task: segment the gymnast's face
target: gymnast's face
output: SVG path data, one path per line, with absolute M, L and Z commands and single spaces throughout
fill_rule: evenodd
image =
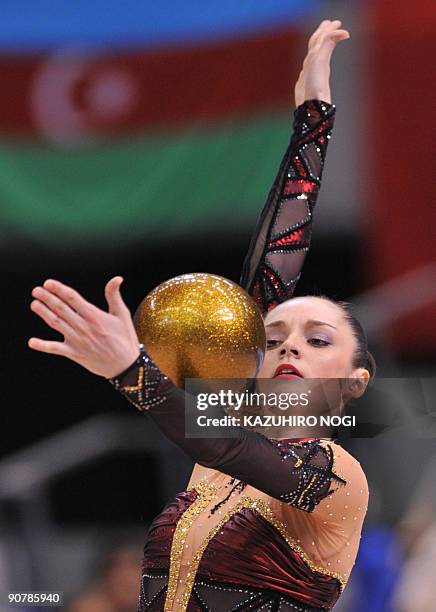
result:
M 354 368 L 353 359 L 357 346 L 357 341 L 349 324 L 341 308 L 328 300 L 316 297 L 309 296 L 291 299 L 278 306 L 266 315 L 264 320 L 267 340 L 267 349 L 264 361 L 258 374 L 258 378 L 290 378 L 297 375 L 306 378 L 359 378 L 367 382 L 370 375 L 365 368 Z

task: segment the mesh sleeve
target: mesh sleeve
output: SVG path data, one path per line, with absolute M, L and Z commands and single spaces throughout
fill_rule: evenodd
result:
M 243 267 L 240 283 L 252 296 L 263 313 L 270 310 L 283 301 L 291 297 L 301 272 L 305 257 L 310 245 L 312 226 L 312 215 L 319 191 L 327 147 L 330 139 L 335 117 L 335 106 L 319 100 L 308 100 L 298 107 L 294 114 L 294 124 L 292 137 L 255 230 Z
M 306 442 L 292 442 L 284 440 L 272 440 L 259 433 L 240 427 L 233 428 L 233 438 L 185 438 L 185 392 L 164 376 L 146 353 L 142 351 L 140 356 L 126 372 L 110 381 L 116 389 L 140 410 L 147 413 L 165 435 L 182 449 L 197 463 L 224 473 L 252 486 L 285 503 L 311 513 L 320 500 L 334 492 L 334 485 L 346 482 L 335 472 L 332 448 L 317 440 Z

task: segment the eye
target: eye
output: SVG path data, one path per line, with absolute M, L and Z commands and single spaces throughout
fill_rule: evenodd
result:
M 332 344 L 328 341 L 321 338 L 317 338 L 315 337 L 313 338 L 309 338 L 308 341 L 311 345 L 319 347 L 323 347 L 331 345 Z
M 280 344 L 281 344 L 281 341 L 279 340 L 271 339 L 267 339 L 266 344 L 267 349 L 274 348 Z

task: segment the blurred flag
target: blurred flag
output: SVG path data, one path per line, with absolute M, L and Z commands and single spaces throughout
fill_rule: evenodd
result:
M 369 29 L 371 45 L 367 52 L 377 60 L 371 63 L 370 78 L 371 103 L 368 130 L 368 143 L 373 181 L 371 188 L 369 231 L 370 241 L 369 261 L 376 262 L 370 267 L 371 281 L 379 284 L 433 263 L 434 278 L 429 280 L 429 290 L 434 291 L 436 284 L 436 240 L 435 171 L 436 163 L 435 142 L 436 134 L 434 116 L 436 105 L 436 88 L 433 76 L 436 51 L 436 6 L 434 0 L 416 0 L 412 6 L 408 0 L 400 0 L 394 4 L 389 0 L 380 0 L 371 4 Z M 390 330 L 391 344 L 408 359 L 420 356 L 434 360 L 436 345 L 436 306 L 434 302 L 393 324 Z M 424 301 L 426 292 L 423 287 L 421 297 Z
M 300 68 L 307 31 L 304 25 L 320 3 L 314 0 L 253 0 L 249 3 L 220 0 L 153 1 L 142 3 L 132 0 L 60 1 L 36 0 L 31 3 L 20 0 L 3 4 L 0 30 L 0 224 L 3 231 L 53 243 L 72 239 L 111 238 L 128 239 L 216 226 L 251 221 L 258 211 L 291 133 L 292 86 Z

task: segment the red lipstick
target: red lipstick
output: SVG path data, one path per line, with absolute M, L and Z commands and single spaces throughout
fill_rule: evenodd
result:
M 282 364 L 278 366 L 274 374 L 274 377 L 289 378 L 297 377 L 304 378 L 300 372 L 294 365 L 288 364 Z

